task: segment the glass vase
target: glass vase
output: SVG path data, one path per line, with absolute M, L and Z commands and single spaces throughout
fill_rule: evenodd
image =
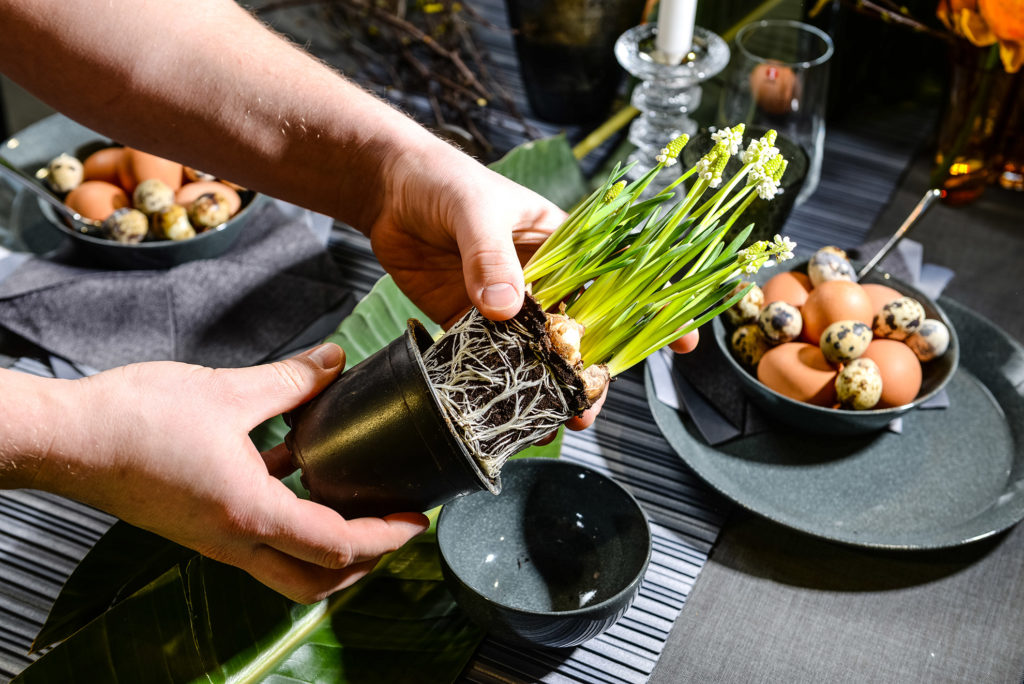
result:
M 972 202 L 979 198 L 992 179 L 995 161 L 998 156 L 998 146 L 1012 110 L 1012 101 L 1009 97 L 1014 76 L 1003 70 L 998 53 L 998 46 L 979 48 L 964 41 L 951 49 L 952 61 L 948 95 L 938 130 L 932 185 L 945 191 L 944 200 L 947 204 L 960 205 Z

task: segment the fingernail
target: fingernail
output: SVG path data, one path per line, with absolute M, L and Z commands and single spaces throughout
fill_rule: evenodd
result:
M 330 343 L 326 343 L 312 349 L 307 352 L 307 356 L 321 367 L 326 370 L 332 369 L 341 363 L 342 353 L 338 345 Z
M 515 307 L 518 302 L 518 295 L 516 289 L 511 285 L 507 283 L 496 283 L 488 286 L 484 288 L 481 299 L 486 306 L 495 310 L 503 310 Z

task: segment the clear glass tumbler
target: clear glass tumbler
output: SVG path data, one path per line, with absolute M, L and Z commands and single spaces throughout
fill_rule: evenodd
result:
M 802 146 L 808 157 L 807 173 L 796 202 L 801 203 L 813 193 L 819 183 L 825 133 L 825 110 L 827 97 L 829 61 L 834 51 L 832 40 L 826 33 L 811 25 L 789 20 L 764 20 L 745 25 L 737 34 L 730 64 L 719 104 L 719 125 L 726 126 L 742 122 L 750 126 L 776 129 L 779 133 Z

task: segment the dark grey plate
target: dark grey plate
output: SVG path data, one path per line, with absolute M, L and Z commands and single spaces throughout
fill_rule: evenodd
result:
M 652 413 L 663 434 L 684 461 L 708 483 L 739 504 L 778 523 L 819 537 L 860 546 L 891 549 L 930 549 L 957 546 L 996 534 L 1024 518 L 1024 348 L 995 325 L 946 297 L 939 301 L 956 327 L 961 345 L 960 367 L 946 387 L 951 403 L 946 410 L 916 410 L 903 417 L 903 434 L 884 432 L 854 437 L 831 437 L 803 434 L 783 429 L 742 438 L 713 447 L 704 442 L 690 419 L 656 399 L 648 370 L 646 386 Z

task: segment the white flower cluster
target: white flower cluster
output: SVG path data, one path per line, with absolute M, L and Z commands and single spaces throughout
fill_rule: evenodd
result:
M 741 123 L 731 128 L 724 128 L 714 132 L 711 136 L 718 144 L 725 145 L 730 155 L 734 155 L 738 153 L 742 144 L 743 136 L 745 129 L 745 125 Z
M 762 164 L 780 153 L 780 151 L 764 138 L 759 139 L 752 139 L 748 145 L 747 149 L 741 154 L 740 159 L 745 164 Z
M 763 240 L 756 242 L 737 252 L 739 258 L 738 265 L 744 273 L 752 275 L 756 273 L 770 258 L 774 257 L 780 262 L 794 258 L 793 251 L 797 244 L 788 238 L 777 234 L 771 242 Z
M 671 155 L 670 151 L 667 147 L 661 149 L 659 154 L 655 156 L 655 160 L 666 167 L 670 167 L 679 162 L 676 157 Z

